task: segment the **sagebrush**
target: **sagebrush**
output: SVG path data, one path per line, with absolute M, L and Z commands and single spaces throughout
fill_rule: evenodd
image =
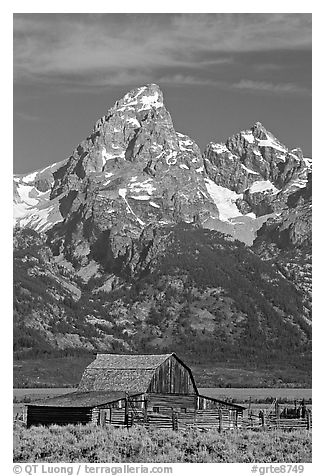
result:
M 281 431 L 257 432 L 247 430 L 230 432 L 220 434 L 214 431 L 203 433 L 193 429 L 186 432 L 174 432 L 170 430 L 148 430 L 143 427 L 134 427 L 128 430 L 124 429 L 103 428 L 90 425 L 78 426 L 69 425 L 62 427 L 55 425 L 48 427 L 32 427 L 28 429 L 17 425 L 14 430 L 14 453 L 13 458 L 15 462 L 65 462 L 118 463 L 127 462 L 132 463 L 159 462 L 182 463 L 227 462 L 250 463 L 254 462 L 261 463 L 277 462 L 294 463 L 304 463 L 311 462 L 311 434 L 305 430 L 286 432 Z

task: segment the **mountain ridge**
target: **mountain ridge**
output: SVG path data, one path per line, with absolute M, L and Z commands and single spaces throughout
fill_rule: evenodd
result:
M 233 135 L 224 143 L 210 142 L 203 153 L 191 138 L 175 131 L 171 117 L 164 105 L 163 94 L 157 85 L 152 84 L 131 90 L 98 120 L 89 136 L 76 147 L 70 157 L 38 171 L 14 177 L 15 236 L 14 263 L 15 355 L 20 358 L 48 352 L 111 351 L 131 352 L 171 350 L 176 346 L 201 361 L 210 357 L 217 360 L 224 356 L 256 363 L 271 360 L 278 366 L 280 357 L 302 363 L 309 361 L 311 313 L 310 285 L 311 235 L 311 160 L 304 158 L 300 149 L 289 150 L 258 122 L 250 128 Z

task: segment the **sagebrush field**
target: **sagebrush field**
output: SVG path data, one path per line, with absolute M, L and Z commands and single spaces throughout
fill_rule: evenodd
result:
M 305 430 L 286 432 L 280 431 L 258 432 L 248 430 L 229 432 L 221 434 L 213 431 L 202 433 L 196 430 L 190 430 L 186 433 L 167 430 L 147 430 L 143 427 L 134 427 L 129 430 L 124 429 L 102 428 L 90 424 L 85 426 L 69 426 L 33 427 L 27 429 L 18 425 L 14 427 L 14 462 L 65 462 L 120 463 L 124 462 L 135 463 L 165 462 L 176 463 L 232 462 L 245 463 L 267 463 L 271 462 L 302 463 L 311 462 L 311 434 Z

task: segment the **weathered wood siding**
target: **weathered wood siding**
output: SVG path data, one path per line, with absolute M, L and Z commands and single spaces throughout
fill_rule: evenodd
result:
M 201 396 L 201 395 L 197 397 L 197 409 L 201 410 L 205 410 L 221 408 L 231 409 L 231 406 L 225 402 L 218 401 L 215 399 L 209 397 Z M 234 410 L 238 410 L 235 408 L 234 406 Z
M 147 407 L 148 411 L 153 411 L 153 408 L 156 407 L 160 413 L 165 412 L 169 412 L 172 410 L 181 412 L 183 408 L 184 409 L 190 409 L 195 410 L 197 397 L 196 395 L 172 394 L 159 394 L 151 393 L 147 395 Z
M 157 368 L 148 388 L 148 393 L 178 394 L 196 394 L 194 383 L 189 370 L 185 367 L 173 356 L 171 356 Z
M 27 427 L 34 425 L 47 425 L 56 424 L 60 425 L 73 424 L 85 424 L 90 422 L 92 418 L 92 412 L 91 408 L 77 408 L 55 407 L 28 406 L 27 411 Z
M 126 417 L 125 408 L 123 409 L 97 407 L 92 409 L 92 417 L 91 421 L 95 424 L 102 426 L 112 425 L 115 426 L 121 426 L 126 425 Z

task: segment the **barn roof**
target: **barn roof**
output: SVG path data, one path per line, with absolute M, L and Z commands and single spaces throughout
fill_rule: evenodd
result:
M 156 369 L 160 365 L 168 358 L 174 354 L 170 353 L 171 354 L 164 354 L 154 355 L 150 354 L 140 355 L 133 355 L 111 354 L 97 354 L 96 359 L 86 368 L 94 368 L 118 370 L 125 369 L 132 370 L 136 370 L 140 369 L 145 370 L 149 370 Z
M 99 391 L 103 390 L 114 391 L 143 392 L 147 390 L 156 369 L 167 359 L 174 354 L 147 355 L 129 355 L 107 354 L 97 354 L 96 358 L 85 370 L 79 385 L 79 391 Z
M 37 401 L 30 404 L 28 406 L 58 407 L 92 407 L 105 404 L 114 402 L 126 398 L 126 392 L 117 391 L 113 392 L 101 391 L 92 391 L 90 392 L 75 392 L 62 395 Z
M 204 395 L 200 393 L 199 396 L 208 400 L 210 400 L 221 404 L 225 406 L 231 407 L 238 410 L 244 410 L 247 408 L 241 405 L 237 404 L 236 404 L 218 399 L 217 399 L 213 397 Z

